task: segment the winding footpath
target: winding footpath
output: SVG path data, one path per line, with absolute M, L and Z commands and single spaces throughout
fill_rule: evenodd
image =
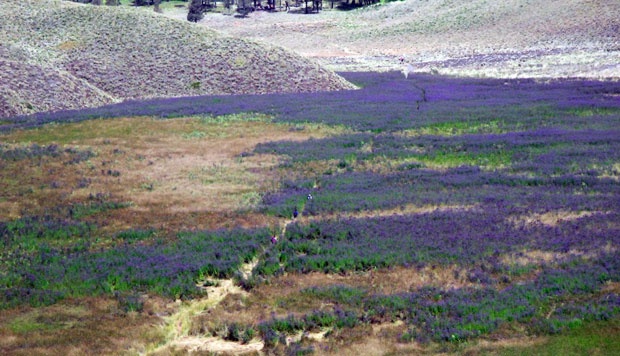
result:
M 190 301 L 181 305 L 176 313 L 163 318 L 164 322 L 162 326 L 165 336 L 165 342 L 147 350 L 147 354 L 157 353 L 166 350 L 176 350 L 180 349 L 190 352 L 203 351 L 217 353 L 227 353 L 236 354 L 254 352 L 260 352 L 264 347 L 264 343 L 256 339 L 246 344 L 231 341 L 227 341 L 215 336 L 190 335 L 191 323 L 194 317 L 216 307 L 229 295 L 237 294 L 250 295 L 246 291 L 235 285 L 233 279 L 216 279 L 210 278 L 211 286 L 204 287 L 203 283 L 197 283 L 198 287 L 207 293 L 207 297 L 197 300 Z M 253 269 L 264 255 L 272 247 L 270 246 L 252 261 L 241 265 L 239 271 L 244 279 L 251 277 Z M 284 237 L 288 226 L 301 217 L 305 209 L 305 204 L 303 208 L 284 222 L 276 239 L 276 243 Z

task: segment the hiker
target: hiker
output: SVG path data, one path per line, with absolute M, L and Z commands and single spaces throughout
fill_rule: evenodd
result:
M 274 234 L 271 238 L 271 242 L 272 244 L 276 244 L 278 241 L 278 237 L 275 235 Z
M 406 79 L 408 78 L 409 74 L 413 74 L 414 72 L 414 68 L 411 64 L 407 64 L 403 69 L 403 73 Z
M 403 58 L 402 55 L 399 59 L 400 63 L 402 66 L 402 72 L 404 75 L 406 80 L 407 79 L 408 79 L 409 74 L 413 74 L 414 72 L 414 67 L 410 64 L 405 62 L 404 56 Z
M 290 8 L 289 6 L 289 2 L 287 1 L 285 1 L 285 9 L 288 13 Z
M 295 207 L 293 213 L 293 219 L 297 218 L 299 213 L 297 207 Z

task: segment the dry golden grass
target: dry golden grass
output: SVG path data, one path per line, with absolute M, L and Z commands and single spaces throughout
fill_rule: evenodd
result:
M 341 355 L 345 356 L 368 355 L 416 355 L 428 353 L 425 348 L 416 343 L 395 343 L 394 341 L 406 328 L 404 324 L 398 323 L 386 323 L 373 326 L 365 325 L 346 330 L 335 330 L 329 337 L 313 343 L 316 355 Z
M 246 344 L 241 344 L 237 342 L 223 340 L 217 337 L 195 337 L 189 336 L 182 338 L 176 342 L 172 350 L 181 350 L 181 352 L 193 354 L 197 352 L 205 352 L 206 354 L 243 355 L 254 355 L 264 348 L 264 344 L 258 341 L 254 341 Z
M 524 351 L 537 345 L 541 345 L 546 341 L 546 337 L 532 337 L 524 336 L 522 337 L 510 337 L 499 340 L 488 340 L 482 339 L 470 346 L 466 348 L 462 354 L 471 356 L 478 355 L 492 355 L 501 354 L 501 349 L 512 348 L 522 348 Z
M 522 224 L 527 225 L 537 223 L 549 226 L 555 226 L 563 222 L 572 221 L 597 214 L 602 212 L 597 212 L 585 211 L 577 212 L 565 210 L 558 210 L 544 213 L 535 213 L 527 215 L 512 217 L 510 221 L 514 224 Z
M 476 205 L 471 204 L 467 205 L 450 205 L 446 204 L 430 205 L 421 206 L 412 204 L 408 204 L 397 207 L 388 209 L 376 210 L 370 210 L 359 212 L 354 212 L 350 211 L 331 214 L 325 214 L 313 216 L 306 216 L 302 215 L 298 220 L 304 224 L 310 221 L 349 218 L 387 217 L 385 216 L 405 215 L 426 214 L 435 212 L 456 211 L 475 211 L 480 208 Z
M 159 336 L 152 334 L 149 330 L 153 324 L 158 323 L 158 317 L 154 314 L 161 311 L 161 301 L 150 300 L 145 305 L 145 311 L 141 313 L 126 314 L 119 310 L 118 302 L 107 298 L 82 298 L 80 299 L 66 300 L 53 306 L 37 308 L 25 308 L 13 310 L 4 310 L 0 316 L 0 350 L 3 354 L 20 355 L 89 355 L 118 354 L 132 347 L 136 344 Z
M 445 289 L 460 288 L 472 285 L 458 266 L 439 267 L 428 266 L 420 269 L 398 266 L 393 268 L 373 270 L 342 275 L 328 274 L 316 272 L 305 274 L 290 273 L 268 284 L 258 286 L 254 292 L 265 298 L 279 299 L 292 295 L 306 288 L 316 286 L 347 285 L 364 289 L 379 294 L 392 294 L 414 290 L 424 286 L 433 286 Z
M 221 119 L 216 122 L 201 118 L 186 118 L 163 120 L 142 117 L 105 120 L 92 120 L 74 124 L 52 125 L 34 130 L 17 131 L 2 137 L 3 141 L 14 144 L 30 142 L 45 145 L 52 144 L 95 151 L 97 155 L 88 161 L 75 165 L 64 165 L 62 158 L 44 159 L 5 165 L 1 181 L 7 195 L 2 202 L 1 218 L 16 218 L 23 211 L 40 211 L 62 204 L 85 201 L 93 194 L 105 193 L 117 200 L 133 203 L 130 208 L 103 214 L 110 229 L 120 229 L 138 225 L 167 229 L 179 229 L 236 226 L 254 226 L 272 222 L 268 218 L 244 212 L 258 203 L 263 192 L 276 188 L 279 171 L 275 168 L 279 162 L 277 157 L 266 155 L 240 157 L 241 153 L 251 152 L 258 143 L 277 140 L 300 140 L 328 135 L 335 129 L 319 126 L 309 127 L 303 130 L 290 130 L 289 126 L 270 123 L 267 117 Z M 86 188 L 77 188 L 79 178 L 90 182 Z M 60 187 L 50 188 L 52 182 L 61 182 Z

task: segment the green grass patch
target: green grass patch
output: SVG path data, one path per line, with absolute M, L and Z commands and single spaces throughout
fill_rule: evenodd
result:
M 507 128 L 505 122 L 498 120 L 494 120 L 486 122 L 454 121 L 434 123 L 417 129 L 407 131 L 408 134 L 419 135 L 430 135 L 451 136 L 467 134 L 499 134 L 514 131 L 514 127 Z
M 196 117 L 199 123 L 203 124 L 214 125 L 226 125 L 231 123 L 248 122 L 272 122 L 272 117 L 268 115 L 257 113 L 236 113 L 238 114 L 233 114 L 217 116 L 204 116 Z
M 581 117 L 602 116 L 620 114 L 620 108 L 593 107 L 583 107 L 579 108 L 574 108 L 567 110 L 567 113 L 570 114 Z
M 205 137 L 206 135 L 206 133 L 202 131 L 196 131 L 196 130 L 189 133 L 183 134 L 182 133 L 182 137 L 185 139 L 200 139 Z
M 426 155 L 422 155 L 416 158 L 429 167 L 439 167 L 448 168 L 457 167 L 465 165 L 474 166 L 479 166 L 482 168 L 494 168 L 492 169 L 502 168 L 510 165 L 512 161 L 512 153 L 505 151 L 500 151 L 487 153 L 475 154 L 467 152 L 444 152 L 441 151 Z
M 57 325 L 39 322 L 35 320 L 28 318 L 17 318 L 8 324 L 8 328 L 13 332 L 19 334 L 30 333 L 36 331 L 48 331 L 60 328 Z
M 37 251 L 41 248 L 47 248 L 48 244 L 56 244 L 65 245 L 72 242 L 74 238 L 86 238 L 95 230 L 94 226 L 81 222 L 77 222 L 65 219 L 59 219 L 48 216 L 28 216 L 19 219 L 4 223 L 0 222 L 0 226 L 3 239 L 0 245 L 6 248 L 20 248 L 21 250 L 30 252 Z
M 7 328 L 12 332 L 18 334 L 24 334 L 46 332 L 52 332 L 58 330 L 70 328 L 80 321 L 78 320 L 87 314 L 86 308 L 80 307 L 63 307 L 60 310 L 56 309 L 52 311 L 45 311 L 37 309 L 25 314 L 16 317 L 6 324 Z
M 132 229 L 121 231 L 116 234 L 116 239 L 121 239 L 127 242 L 131 242 L 136 241 L 148 239 L 156 236 L 157 232 L 152 229 L 143 229 L 135 228 Z
M 493 352 L 495 354 L 504 356 L 531 355 L 547 356 L 564 355 L 616 355 L 620 354 L 620 319 L 613 319 L 605 322 L 598 322 L 582 323 L 561 334 L 547 337 L 544 342 L 529 346 L 524 347 L 518 346 L 502 348 Z
M 368 296 L 368 292 L 364 290 L 344 285 L 334 285 L 336 286 L 322 287 L 313 287 L 307 288 L 301 291 L 302 295 L 317 299 L 328 300 L 333 302 L 350 306 L 362 305 L 362 300 Z
M 94 140 L 112 136 L 134 136 L 136 133 L 136 127 L 131 125 L 121 125 L 113 124 L 121 120 L 113 119 L 94 119 L 82 122 L 61 124 L 53 122 L 37 128 L 13 132 L 7 135 L 7 140 L 12 139 L 24 143 L 36 143 L 42 145 L 53 143 L 61 145 L 73 144 L 87 140 Z M 142 118 L 133 118 L 131 122 L 136 123 Z
M 132 206 L 134 204 L 131 202 L 117 202 L 103 201 L 101 202 L 91 202 L 87 204 L 76 204 L 72 206 L 70 211 L 71 215 L 74 219 L 81 219 L 85 217 L 95 215 L 106 211 L 120 209 Z

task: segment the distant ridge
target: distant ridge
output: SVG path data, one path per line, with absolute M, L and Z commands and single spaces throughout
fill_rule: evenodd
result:
M 0 118 L 44 111 L 90 107 L 131 99 L 217 94 L 246 94 L 308 92 L 348 89 L 355 87 L 341 77 L 312 61 L 281 48 L 224 36 L 214 31 L 187 22 L 170 19 L 155 13 L 118 7 L 84 5 L 58 0 L 3 0 L 0 4 L 0 109 Z
M 256 12 L 241 21 L 232 17 L 209 13 L 199 24 L 236 37 L 254 39 L 276 44 L 318 61 L 327 67 L 338 72 L 390 70 L 401 70 L 398 59 L 402 57 L 414 66 L 416 71 L 462 76 L 508 78 L 571 78 L 620 79 L 620 0 L 405 0 L 385 2 L 348 11 L 324 9 L 318 16 L 296 16 L 284 12 L 270 13 Z M 181 17 L 184 13 L 171 11 L 168 16 Z

